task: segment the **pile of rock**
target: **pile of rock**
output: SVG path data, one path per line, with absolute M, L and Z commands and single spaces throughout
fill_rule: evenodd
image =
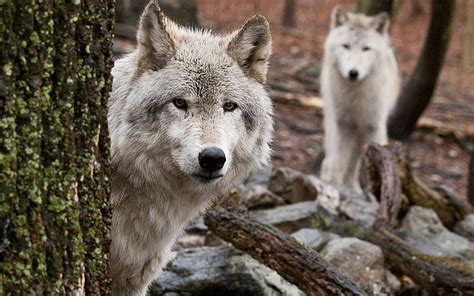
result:
M 251 175 L 247 181 L 237 186 L 249 209 L 249 217 L 262 223 L 272 225 L 292 235 L 296 240 L 317 251 L 327 260 L 356 283 L 370 295 L 423 295 L 423 291 L 411 282 L 409 278 L 396 276 L 388 269 L 382 250 L 377 246 L 361 239 L 364 233 L 373 223 L 379 204 L 371 194 L 360 194 L 347 188 L 343 188 L 328 184 L 313 176 L 308 176 L 294 170 L 286 168 L 273 169 L 267 168 Z M 151 291 L 151 295 L 304 295 L 299 289 L 280 277 L 277 273 L 254 260 L 249 256 L 235 249 L 210 233 L 200 218 L 189 226 L 186 233 L 177 243 L 178 256 L 170 263 Z M 454 227 L 452 231 L 445 227 L 433 210 L 413 205 L 405 215 L 400 226 L 395 232 L 402 239 L 426 254 L 459 257 L 474 266 L 474 214 L 468 215 Z

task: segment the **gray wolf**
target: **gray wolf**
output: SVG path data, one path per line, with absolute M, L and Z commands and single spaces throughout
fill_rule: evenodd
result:
M 180 27 L 165 17 L 156 2 L 151 1 L 142 14 L 137 35 L 138 45 L 135 51 L 116 62 L 113 69 L 113 87 L 109 101 L 108 120 L 110 134 L 113 173 L 111 199 L 113 213 L 111 234 L 110 267 L 113 295 L 145 295 L 149 285 L 173 255 L 171 249 L 175 240 L 187 223 L 205 210 L 213 199 L 227 192 L 234 181 L 244 178 L 253 170 L 266 165 L 270 157 L 270 144 L 273 127 L 271 101 L 264 88 L 269 57 L 271 53 L 271 39 L 269 25 L 264 17 L 256 16 L 249 19 L 240 30 L 224 36 L 213 35 L 210 31 Z
M 331 17 L 331 28 L 325 42 L 321 78 L 321 89 L 324 105 L 324 125 L 325 131 L 324 144 L 326 156 L 323 161 L 321 171 L 321 178 L 341 185 L 345 185 L 360 191 L 359 174 L 363 145 L 369 142 L 374 142 L 380 144 L 387 144 L 388 140 L 386 127 L 388 116 L 395 103 L 399 93 L 400 83 L 398 67 L 392 47 L 389 35 L 389 14 L 383 13 L 370 17 L 359 14 L 342 12 L 337 6 L 333 11 Z

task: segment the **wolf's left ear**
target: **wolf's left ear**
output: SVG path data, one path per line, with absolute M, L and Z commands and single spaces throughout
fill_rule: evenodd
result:
M 332 11 L 331 14 L 331 19 L 330 28 L 333 29 L 343 25 L 343 24 L 347 22 L 348 18 L 346 12 L 343 11 L 339 6 L 335 6 Z
M 267 67 L 269 58 L 271 54 L 272 46 L 269 24 L 265 17 L 261 16 L 254 16 L 248 20 L 245 24 L 234 36 L 228 45 L 227 52 L 239 65 L 247 76 L 254 78 L 261 83 L 266 82 Z
M 372 25 L 375 29 L 375 30 L 381 34 L 385 34 L 388 33 L 389 28 L 390 24 L 390 17 L 388 13 L 386 12 L 382 12 L 374 16 L 373 20 Z
M 138 46 L 138 69 L 140 70 L 151 69 L 156 71 L 166 66 L 167 62 L 174 56 L 175 50 L 174 44 L 166 29 L 166 19 L 156 1 L 152 0 L 146 7 L 141 17 L 137 36 Z

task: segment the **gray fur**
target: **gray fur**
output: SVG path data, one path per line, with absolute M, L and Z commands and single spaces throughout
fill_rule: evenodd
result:
M 235 180 L 244 178 L 252 170 L 266 164 L 270 157 L 270 145 L 273 128 L 271 101 L 262 84 L 265 78 L 267 64 L 271 49 L 271 40 L 267 21 L 261 16 L 252 17 L 241 30 L 225 36 L 216 36 L 207 31 L 195 30 L 179 27 L 163 16 L 156 2 L 150 2 L 142 16 L 138 36 L 138 49 L 116 62 L 112 72 L 114 79 L 109 105 L 108 121 L 110 130 L 113 173 L 111 201 L 113 208 L 110 272 L 113 282 L 113 295 L 144 295 L 148 286 L 156 275 L 172 256 L 171 248 L 175 240 L 189 220 L 204 212 L 211 200 L 224 194 Z M 206 182 L 193 176 L 202 172 L 198 162 L 198 155 L 203 148 L 216 146 L 225 152 L 227 160 L 220 172 L 222 178 Z M 186 99 L 188 110 L 177 109 L 171 101 L 175 98 Z M 239 107 L 231 112 L 223 112 L 224 102 L 235 102 Z
M 321 88 L 324 105 L 324 120 L 325 134 L 324 143 L 326 156 L 322 164 L 321 177 L 326 180 L 352 187 L 360 191 L 359 177 L 360 163 L 363 145 L 369 142 L 384 144 L 388 143 L 386 124 L 389 114 L 395 103 L 399 93 L 400 81 L 397 64 L 391 44 L 388 31 L 389 25 L 388 15 L 385 13 L 372 17 L 351 13 L 346 13 L 336 8 L 332 12 L 331 30 L 326 40 L 321 77 Z M 356 81 L 350 81 L 349 72 L 353 69 L 358 71 L 359 75 Z

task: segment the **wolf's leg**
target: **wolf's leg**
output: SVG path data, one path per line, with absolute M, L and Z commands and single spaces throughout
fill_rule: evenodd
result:
M 337 174 L 338 183 L 352 188 L 360 192 L 361 188 L 359 182 L 360 157 L 362 152 L 363 139 L 355 131 L 351 129 L 340 128 L 339 132 L 340 134 L 340 141 L 338 146 L 337 165 L 338 170 Z

